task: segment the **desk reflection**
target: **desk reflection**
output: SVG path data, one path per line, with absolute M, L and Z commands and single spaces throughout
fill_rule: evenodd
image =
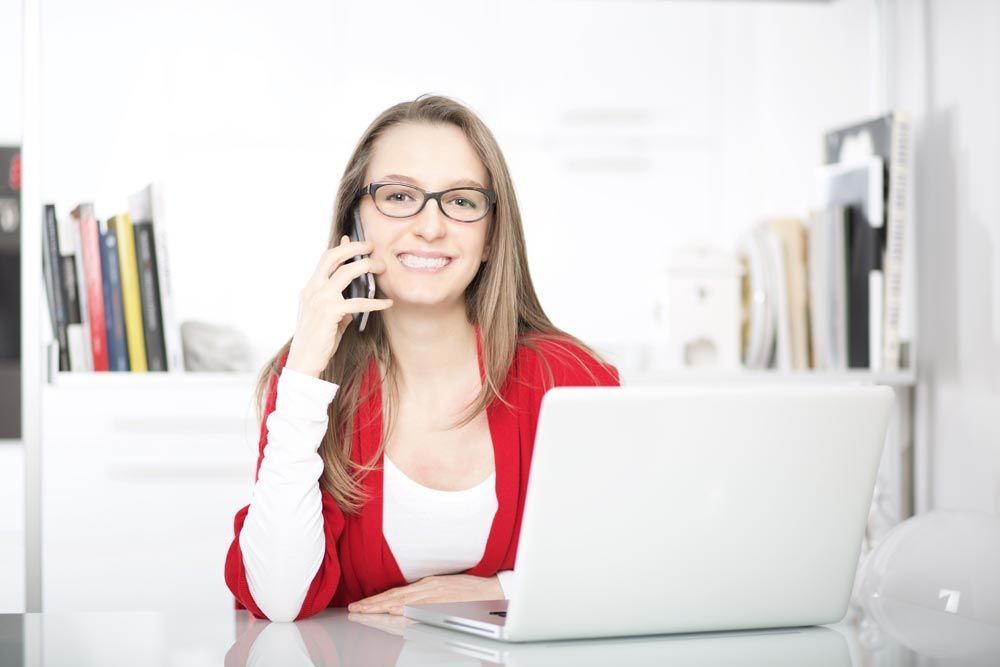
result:
M 654 665 L 673 664 L 724 665 L 733 667 L 770 665 L 848 667 L 853 664 L 843 635 L 824 626 L 760 631 L 651 636 L 517 644 L 491 640 L 390 616 L 349 614 L 339 610 L 294 623 L 251 622 L 226 656 L 226 666 L 249 665 L 325 666 L 330 665 L 393 665 L 400 667 L 435 665 L 516 665 L 520 667 L 563 665 Z

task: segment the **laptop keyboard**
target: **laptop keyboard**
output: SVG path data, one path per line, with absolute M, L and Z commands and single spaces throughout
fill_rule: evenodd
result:
M 493 611 L 488 613 L 490 613 L 490 615 L 495 615 L 506 618 L 507 612 L 505 611 Z

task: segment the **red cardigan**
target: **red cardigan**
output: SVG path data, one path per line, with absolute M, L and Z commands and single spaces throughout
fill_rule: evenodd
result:
M 572 344 L 540 341 L 535 344 L 548 361 L 554 378 L 551 384 L 537 353 L 519 344 L 509 374 L 499 390 L 515 411 L 495 399 L 486 410 L 494 451 L 498 506 L 481 561 L 464 573 L 487 577 L 514 566 L 530 463 L 542 395 L 552 386 L 619 386 L 618 370 L 610 364 L 600 365 Z M 307 618 L 331 606 L 338 607 L 407 584 L 382 533 L 382 471 L 380 466 L 363 478 L 362 486 L 369 499 L 357 515 L 345 515 L 328 492 L 321 491 L 326 549 L 325 556 L 309 588 L 297 619 Z M 381 430 L 381 396 L 377 362 L 371 361 L 362 378 L 362 396 L 373 381 L 378 386 L 369 401 L 359 405 L 353 438 L 352 460 L 368 462 L 378 447 Z M 236 607 L 250 610 L 256 618 L 266 618 L 250 595 L 238 539 L 250 505 L 237 511 L 234 524 L 235 535 L 225 561 L 225 580 L 236 599 Z M 271 378 L 261 430 L 257 471 L 258 475 L 266 443 L 266 417 L 276 408 L 277 376 Z M 480 330 L 475 326 L 480 376 L 484 378 Z M 596 384 L 586 369 L 596 375 Z M 287 355 L 279 362 L 283 368 Z

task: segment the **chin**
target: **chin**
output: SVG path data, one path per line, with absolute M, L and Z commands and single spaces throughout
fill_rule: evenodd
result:
M 453 293 L 440 288 L 432 288 L 410 285 L 401 289 L 397 288 L 385 292 L 384 297 L 393 299 L 394 307 L 405 306 L 438 307 L 457 302 L 464 302 L 464 291 Z

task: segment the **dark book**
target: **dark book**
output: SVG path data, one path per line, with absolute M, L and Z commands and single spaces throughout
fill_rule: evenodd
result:
M 873 326 L 879 326 L 871 320 L 880 314 L 881 308 L 873 308 L 872 295 L 872 274 L 881 271 L 884 237 L 880 228 L 874 227 L 860 206 L 852 205 L 847 207 L 844 235 L 846 254 L 845 258 L 847 282 L 846 297 L 846 315 L 848 368 L 873 368 L 878 371 L 878 365 L 872 363 L 877 351 L 872 348 L 871 332 Z
M 68 316 L 66 301 L 63 290 L 64 282 L 62 276 L 63 266 L 59 248 L 59 233 L 54 204 L 46 204 L 44 210 L 43 241 L 43 267 L 53 332 L 56 338 L 59 350 L 59 371 L 68 371 L 70 367 L 67 327 Z
M 820 203 L 823 208 L 829 210 L 839 207 L 846 209 L 844 235 L 845 296 L 847 367 L 881 370 L 882 292 L 883 279 L 882 266 L 885 236 L 884 232 L 883 161 L 877 155 L 856 161 L 826 165 L 820 168 Z
M 150 238 L 151 276 L 155 277 L 155 281 L 138 277 L 142 284 L 143 296 L 151 292 L 156 293 L 158 305 L 156 323 L 159 329 L 166 370 L 170 372 L 181 372 L 185 370 L 180 330 L 174 312 L 170 273 L 170 265 L 166 235 L 165 199 L 162 183 L 151 183 L 128 197 L 129 213 L 134 224 L 151 223 L 152 231 Z M 141 261 L 139 243 L 136 235 L 136 246 L 137 264 Z M 159 349 L 159 339 L 154 339 L 152 344 Z M 159 290 L 149 290 L 151 284 Z M 146 305 L 141 305 L 146 317 Z
M 148 371 L 167 371 L 167 366 L 162 321 L 162 316 L 155 247 L 153 232 L 153 224 L 151 220 L 137 220 L 133 222 L 138 269 L 145 345 Z
M 116 231 L 104 222 L 99 222 L 103 289 L 105 304 L 105 324 L 107 332 L 107 343 L 109 359 L 109 371 L 117 371 L 126 372 L 130 370 L 124 322 L 122 292 L 121 294 Z
M 880 348 L 875 356 L 885 370 L 894 371 L 904 366 L 908 356 L 909 340 L 912 336 L 912 300 L 904 293 L 913 287 L 904 285 L 905 245 L 909 243 L 907 201 L 909 185 L 910 127 L 907 115 L 900 112 L 891 112 L 879 117 L 863 121 L 828 132 L 825 136 L 825 160 L 828 164 L 856 161 L 868 156 L 877 156 L 883 160 L 883 219 L 875 225 L 882 228 L 883 255 L 880 266 L 884 276 L 883 300 L 880 322 L 872 322 L 873 327 L 881 333 Z

